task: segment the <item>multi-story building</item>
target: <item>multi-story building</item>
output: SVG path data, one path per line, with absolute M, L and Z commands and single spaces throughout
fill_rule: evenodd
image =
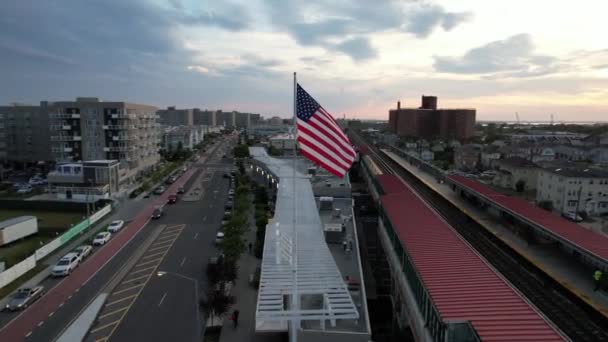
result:
M 584 211 L 591 215 L 600 215 L 608 212 L 608 172 L 604 170 L 562 167 L 539 169 L 537 187 L 537 202 L 550 201 L 556 211 L 564 213 L 569 212 L 579 212 Z
M 478 144 L 468 144 L 462 146 L 454 151 L 454 163 L 456 168 L 460 170 L 467 171 L 473 171 L 479 167 L 482 146 Z
M 524 185 L 523 190 L 532 190 L 536 189 L 539 169 L 536 164 L 526 159 L 519 157 L 512 157 L 510 158 L 502 159 L 494 161 L 493 166 L 494 167 L 502 172 L 497 173 L 493 180 L 493 184 L 501 187 L 517 190 L 517 183 L 521 181 Z
M 62 163 L 57 165 L 55 171 L 50 172 L 48 175 L 49 188 L 51 193 L 55 193 L 59 199 L 64 199 L 80 201 L 93 202 L 99 199 L 107 199 L 119 191 L 119 162 L 116 160 L 95 160 L 75 163 Z
M 174 126 L 165 128 L 162 137 L 162 148 L 167 151 L 175 151 L 181 145 L 183 149 L 191 150 L 204 139 L 205 130 L 206 126 Z
M 72 162 L 92 160 L 118 160 L 120 164 L 120 175 L 121 182 L 128 182 L 153 168 L 159 161 L 160 126 L 156 112 L 157 108 L 152 106 L 122 102 L 103 102 L 96 98 L 77 98 L 76 101 L 55 102 L 49 105 L 49 113 L 51 124 L 51 150 L 57 162 Z
M 194 125 L 194 120 L 193 109 L 177 109 L 173 106 L 166 109 L 157 111 L 159 118 L 160 124 L 170 126 L 190 126 Z
M 0 162 L 11 167 L 16 165 L 27 166 L 35 163 L 52 161 L 53 159 L 49 145 L 50 141 L 48 114 L 46 110 L 47 106 L 47 102 L 41 102 L 40 106 L 21 105 L 17 104 L 9 106 L 0 106 Z
M 237 112 L 235 114 L 235 127 L 240 128 L 249 128 L 251 125 L 251 114 L 247 113 L 243 113 Z
M 401 108 L 401 103 L 397 102 L 397 109 L 389 110 L 389 128 L 395 133 L 401 136 L 420 138 L 440 138 L 446 140 L 452 139 L 465 140 L 473 137 L 474 133 L 476 109 L 437 109 L 437 98 L 433 96 L 422 96 L 422 106 L 419 108 Z
M 194 120 L 193 121 L 193 125 L 197 126 L 199 125 L 203 125 L 211 127 L 219 125 L 218 118 L 221 112 L 222 111 L 201 110 L 198 108 L 194 108 L 193 111 Z

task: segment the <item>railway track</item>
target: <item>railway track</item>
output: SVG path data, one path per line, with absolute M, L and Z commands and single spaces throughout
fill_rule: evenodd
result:
M 385 173 L 395 174 L 401 178 L 408 184 L 439 214 L 490 264 L 558 328 L 573 341 L 587 341 L 592 342 L 608 341 L 608 319 L 515 251 L 491 233 L 421 181 L 416 177 L 373 146 L 369 145 L 370 151 L 370 156 Z M 366 142 L 357 135 L 356 140 Z

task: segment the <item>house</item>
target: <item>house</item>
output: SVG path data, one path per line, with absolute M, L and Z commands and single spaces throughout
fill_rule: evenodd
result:
M 86 202 L 92 202 L 102 199 L 106 199 L 118 193 L 119 189 L 119 160 L 93 160 L 91 161 L 69 163 L 61 163 L 57 165 L 55 170 L 51 172 L 47 175 L 50 193 L 56 194 L 58 199 Z
M 552 167 L 550 168 L 539 169 L 538 177 L 537 192 L 536 198 L 538 202 L 543 201 L 547 201 L 551 202 L 554 209 L 562 213 L 579 212 L 583 211 L 590 215 L 600 215 L 608 213 L 608 172 L 604 170 L 588 168 L 560 167 L 556 168 Z
M 532 190 L 536 189 L 539 168 L 536 164 L 526 159 L 519 157 L 513 157 L 509 158 L 496 160 L 493 165 L 499 171 L 493 180 L 493 184 L 506 188 L 517 190 L 517 183 L 521 181 L 524 183 L 524 190 Z
M 456 168 L 463 171 L 470 171 L 478 169 L 480 161 L 480 157 L 482 146 L 478 144 L 466 144 L 455 150 L 454 155 L 454 163 Z
M 490 145 L 484 148 L 481 152 L 481 165 L 483 169 L 489 169 L 493 167 L 493 162 L 501 158 L 501 154 L 498 146 Z
M 597 146 L 592 148 L 587 151 L 587 158 L 595 164 L 604 165 L 608 164 L 608 146 Z
M 555 155 L 555 159 L 561 160 L 574 161 L 581 161 L 587 159 L 587 152 L 585 148 L 581 146 L 563 145 L 559 145 L 554 148 Z
M 421 151 L 420 155 L 420 159 L 427 162 L 434 160 L 434 154 L 432 151 L 428 150 L 424 149 L 426 150 Z

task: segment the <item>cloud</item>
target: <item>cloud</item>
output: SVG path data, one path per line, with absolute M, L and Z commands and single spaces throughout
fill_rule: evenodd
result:
M 368 39 L 363 37 L 355 37 L 357 38 L 348 39 L 336 45 L 336 49 L 346 54 L 352 58 L 356 61 L 366 60 L 377 56 L 377 52 L 371 45 Z
M 502 77 L 533 77 L 556 73 L 564 67 L 557 58 L 551 56 L 534 54 L 535 47 L 529 34 L 518 34 L 503 40 L 494 41 L 479 47 L 474 48 L 468 51 L 462 56 L 458 57 L 438 56 L 434 57 L 434 67 L 436 71 L 447 73 L 464 74 L 480 74 L 487 78 Z
M 430 5 L 415 1 L 406 2 L 394 0 L 356 1 L 337 0 L 333 1 L 321 0 L 311 0 L 304 2 L 298 2 L 282 0 L 265 0 L 271 21 L 279 30 L 286 30 L 301 46 L 319 46 L 330 52 L 339 51 L 346 54 L 356 61 L 366 60 L 374 57 L 378 54 L 372 47 L 367 37 L 371 34 L 392 30 L 412 34 L 418 38 L 425 38 L 438 28 L 449 31 L 470 19 L 472 15 L 468 12 L 449 12 L 439 5 Z
M 435 5 L 424 5 L 417 8 L 412 8 L 410 14 L 406 16 L 407 20 L 406 25 L 406 31 L 413 34 L 419 38 L 427 38 L 437 27 L 441 26 L 445 31 L 449 31 L 470 19 L 472 15 L 467 12 L 455 13 L 457 12 L 447 12 L 442 7 Z

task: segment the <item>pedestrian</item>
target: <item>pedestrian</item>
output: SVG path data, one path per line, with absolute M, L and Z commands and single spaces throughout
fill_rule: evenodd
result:
M 596 270 L 594 273 L 594 284 L 595 282 L 594 292 L 598 290 L 600 287 L 603 274 L 601 270 Z
M 239 314 L 239 310 L 234 310 L 233 314 L 232 315 L 232 319 L 234 324 L 234 328 L 237 328 L 238 326 L 238 320 Z
M 346 251 L 347 249 L 347 241 L 345 240 L 342 241 L 343 250 Z
M 249 254 L 252 254 L 252 251 L 253 245 L 250 241 L 248 244 Z

